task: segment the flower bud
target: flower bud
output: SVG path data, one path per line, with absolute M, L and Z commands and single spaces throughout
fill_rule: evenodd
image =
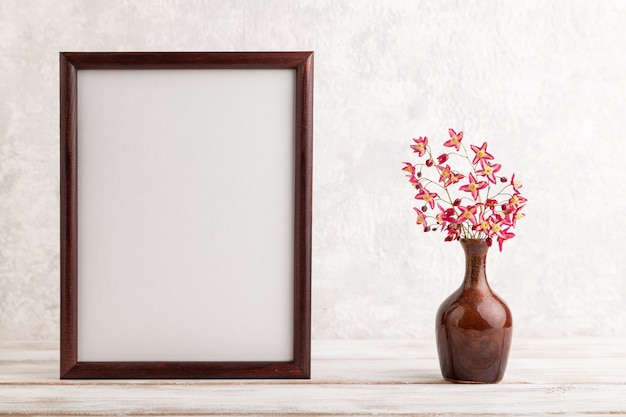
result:
M 434 163 L 435 162 L 431 159 L 427 159 L 429 160 L 426 160 L 426 166 L 428 167 L 432 167 Z
M 448 160 L 448 154 L 444 153 L 437 157 L 439 164 L 442 164 Z
M 504 183 L 508 182 L 508 179 L 505 177 L 501 177 L 500 180 L 503 184 Z
M 453 205 L 454 206 L 459 206 L 461 204 L 461 200 L 462 199 L 458 198 L 454 200 Z
M 425 212 L 427 211 L 428 207 L 427 205 L 423 205 L 421 208 L 422 211 Z
M 417 178 L 421 178 L 422 176 L 421 170 L 420 172 L 419 170 L 416 174 Z

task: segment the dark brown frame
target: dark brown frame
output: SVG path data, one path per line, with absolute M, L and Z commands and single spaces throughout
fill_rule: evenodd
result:
M 61 379 L 76 378 L 310 378 L 310 345 L 312 182 L 313 69 L 313 52 L 64 52 L 60 52 L 60 210 L 61 234 L 60 238 L 61 272 L 60 375 Z M 77 136 L 77 72 L 84 69 L 296 69 L 295 148 L 295 209 L 293 246 L 294 268 L 294 303 L 293 360 L 288 362 L 82 362 L 78 361 L 77 304 L 77 288 L 80 282 L 77 272 L 77 214 L 80 209 L 77 205 L 77 145 L 80 140 Z

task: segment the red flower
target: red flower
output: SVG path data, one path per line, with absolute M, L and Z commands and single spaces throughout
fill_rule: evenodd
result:
M 479 190 L 483 189 L 487 187 L 487 182 L 483 181 L 477 182 L 475 178 L 471 172 L 469 175 L 469 183 L 466 185 L 460 187 L 460 190 L 463 191 L 470 192 L 474 200 L 477 201 L 479 196 Z
M 502 231 L 502 232 L 498 237 L 497 239 L 499 247 L 500 252 L 502 252 L 503 245 L 504 241 L 512 238 L 516 235 L 508 230 L 511 228 L 507 228 L 506 230 Z
M 443 185 L 447 187 L 446 183 L 447 181 L 450 177 L 452 173 L 449 165 L 445 165 L 447 166 L 438 166 L 438 167 L 440 171 L 440 176 L 439 181 L 445 184 Z
M 466 207 L 462 206 L 458 206 L 461 211 L 461 212 L 458 216 L 458 218 L 460 222 L 464 222 L 468 220 L 472 223 L 473 226 L 476 226 L 478 222 L 475 215 L 477 208 L 476 206 L 468 206 Z
M 525 203 L 528 200 L 520 194 L 518 193 L 516 193 L 512 195 L 508 202 L 509 202 L 509 204 L 516 206 L 518 206 Z
M 517 193 L 522 186 L 521 181 L 520 181 L 517 179 L 515 179 L 515 174 L 513 174 L 511 178 L 511 185 L 512 185 L 515 192 Z
M 479 161 L 484 160 L 492 160 L 495 158 L 491 154 L 487 152 L 486 147 L 487 149 L 487 142 L 484 142 L 482 146 L 479 148 L 480 147 L 474 145 L 470 145 L 471 149 L 475 152 L 475 156 L 472 162 L 475 166 Z
M 431 193 L 427 190 L 425 188 L 421 188 L 415 198 L 416 199 L 422 200 L 429 204 L 430 208 L 433 209 L 435 205 L 435 199 L 438 195 L 435 193 Z
M 435 217 L 438 223 L 442 224 L 442 228 L 447 226 L 446 225 L 450 223 L 452 224 L 456 223 L 456 218 L 455 220 L 454 215 L 455 213 L 453 208 L 444 209 L 441 205 L 437 204 L 437 205 L 439 209 L 439 213 Z
M 477 174 L 485 176 L 488 180 L 494 184 L 498 183 L 494 174 L 501 169 L 501 164 L 491 164 L 484 159 L 481 159 L 480 162 L 481 162 L 482 170 L 478 171 L 477 170 Z
M 480 217 L 480 221 L 475 225 L 473 229 L 476 231 L 481 232 L 487 235 L 489 235 L 491 226 L 488 220 L 484 215 L 482 212 L 479 217 Z
M 423 157 L 426 152 L 428 144 L 428 139 L 427 137 L 421 138 L 423 137 L 419 137 L 418 139 L 413 138 L 413 140 L 416 144 L 410 146 L 419 157 Z
M 508 225 L 509 223 L 512 227 L 516 227 L 516 222 L 526 216 L 525 215 L 525 214 L 520 211 L 523 209 L 523 206 L 519 206 L 521 207 L 518 207 L 513 211 L 508 214 Z
M 448 241 L 459 240 L 460 238 L 460 226 L 457 224 L 448 224 L 446 228 L 446 230 L 448 234 L 444 240 L 444 241 Z
M 423 212 L 419 209 L 414 207 L 414 209 L 417 215 L 416 222 L 416 224 L 423 224 L 424 226 L 425 231 L 426 231 L 427 225 L 426 217 Z
M 463 138 L 463 132 L 456 133 L 453 129 L 449 129 L 449 131 L 450 139 L 444 143 L 444 146 L 449 147 L 453 147 L 458 151 L 460 150 L 461 142 Z
M 488 221 L 490 229 L 489 228 L 490 233 L 489 233 L 491 236 L 504 237 L 503 225 L 505 225 L 504 220 L 503 218 L 495 215 L 490 217 Z
M 452 233 L 450 231 L 447 237 L 443 240 L 447 242 L 449 242 L 458 239 L 458 235 L 456 233 Z
M 494 156 L 487 151 L 488 144 L 484 141 L 481 146 L 469 145 L 474 155 L 469 156 L 463 143 L 463 132 L 449 129 L 449 138 L 444 139 L 444 146 L 455 150 L 445 149 L 441 152 L 433 153 L 427 137 L 414 138 L 411 148 L 420 158 L 418 163 L 404 162 L 402 168 L 415 190 L 415 199 L 419 201 L 414 209 L 417 215 L 416 223 L 423 226 L 425 232 L 439 230 L 444 233 L 445 241 L 459 240 L 461 238 L 476 238 L 485 239 L 489 247 L 497 242 L 501 251 L 505 241 L 515 236 L 513 232 L 517 221 L 524 217 L 523 210 L 527 201 L 520 193 L 521 182 L 513 176 L 500 174 L 502 166 L 494 162 Z M 469 171 L 458 171 L 454 165 L 459 158 L 465 164 L 469 164 Z M 426 189 L 437 190 L 441 196 Z M 464 192 L 471 193 L 471 198 L 467 196 Z M 442 192 L 434 187 L 439 186 Z
M 453 172 L 451 171 L 449 176 L 445 184 L 444 183 L 444 187 L 447 187 L 460 181 L 461 179 L 465 178 L 465 176 L 457 172 Z
M 413 179 L 415 175 L 415 168 L 412 163 L 406 162 L 404 162 L 402 163 L 406 165 L 401 169 L 404 171 L 408 173 L 407 177 Z

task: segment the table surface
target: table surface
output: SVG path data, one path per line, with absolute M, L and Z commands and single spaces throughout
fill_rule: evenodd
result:
M 626 415 L 626 339 L 574 338 L 514 340 L 505 377 L 499 384 L 479 385 L 452 384 L 444 381 L 440 374 L 433 340 L 314 340 L 312 344 L 312 378 L 308 380 L 59 380 L 58 342 L 35 341 L 23 342 L 0 342 L 0 416 L 186 416 L 381 416 L 541 416 L 546 415 L 587 416 Z

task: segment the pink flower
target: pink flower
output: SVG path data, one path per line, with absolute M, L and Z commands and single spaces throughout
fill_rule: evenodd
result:
M 427 137 L 421 138 L 423 137 L 419 137 L 418 139 L 413 138 L 414 143 L 416 144 L 410 146 L 419 157 L 423 157 L 426 152 L 428 144 L 428 139 Z
M 449 129 L 449 131 L 450 139 L 444 143 L 444 146 L 449 147 L 453 147 L 458 151 L 460 150 L 461 142 L 463 138 L 463 133 L 462 131 L 457 134 L 453 129 Z
M 449 224 L 447 225 L 446 230 L 448 234 L 444 240 L 445 241 L 450 242 L 448 241 L 459 240 L 460 238 L 460 225 L 455 223 L 453 224 Z
M 525 203 L 528 200 L 520 194 L 518 193 L 516 193 L 512 195 L 508 202 L 509 202 L 509 204 L 516 206 L 518 206 Z
M 476 179 L 471 172 L 469 175 L 469 183 L 466 185 L 460 187 L 460 190 L 463 191 L 470 192 L 474 200 L 477 201 L 479 196 L 479 190 L 483 189 L 487 187 L 487 182 L 483 181 L 476 182 Z
M 402 168 L 402 171 L 404 171 L 408 173 L 407 177 L 412 178 L 410 179 L 414 178 L 415 174 L 415 168 L 412 163 L 406 162 L 404 162 L 402 163 L 406 165 Z
M 489 232 L 490 236 L 504 237 L 504 232 L 502 228 L 503 224 L 504 226 L 504 219 L 498 216 L 491 216 L 488 221 L 489 225 Z
M 438 167 L 440 171 L 440 176 L 439 181 L 443 183 L 446 187 L 445 183 L 450 177 L 452 173 L 449 165 L 445 165 L 447 166 L 438 166 Z
M 462 179 L 466 177 L 465 176 L 457 172 L 453 172 L 451 171 L 449 176 L 447 180 L 444 185 L 444 187 L 447 187 L 458 182 Z
M 515 192 L 517 193 L 522 186 L 521 181 L 520 181 L 517 179 L 515 179 L 515 174 L 513 174 L 511 178 L 511 185 L 512 185 Z
M 438 195 L 435 193 L 431 193 L 427 190 L 425 188 L 421 188 L 415 198 L 416 199 L 422 200 L 429 204 L 430 208 L 433 209 L 435 205 L 435 199 Z
M 470 145 L 471 149 L 475 152 L 475 156 L 472 162 L 475 166 L 479 161 L 484 160 L 492 160 L 495 158 L 491 154 L 487 152 L 487 142 L 484 142 L 482 146 L 479 148 L 480 147 L 474 145 Z
M 437 222 L 441 224 L 443 229 L 447 224 L 452 223 L 456 223 L 456 219 L 454 217 L 454 209 L 452 208 L 444 209 L 441 205 L 437 204 L 439 211 L 435 218 L 436 218 Z
M 485 176 L 488 180 L 494 184 L 498 183 L 494 174 L 501 169 L 501 164 L 491 164 L 483 158 L 479 161 L 481 162 L 482 170 L 478 171 L 477 170 L 477 174 Z
M 425 230 L 427 226 L 426 215 L 419 209 L 414 207 L 414 209 L 417 215 L 416 222 L 416 224 L 420 224 L 424 225 Z
M 504 242 L 515 236 L 513 232 L 518 220 L 524 217 L 523 210 L 527 201 L 518 191 L 523 185 L 514 176 L 501 175 L 502 166 L 494 162 L 494 156 L 487 151 L 487 141 L 480 146 L 469 144 L 474 155 L 470 156 L 463 144 L 463 133 L 448 129 L 449 137 L 441 140 L 445 147 L 454 149 L 445 149 L 441 152 L 434 153 L 427 137 L 413 138 L 412 150 L 420 157 L 417 162 L 404 162 L 402 168 L 415 191 L 415 199 L 419 201 L 414 209 L 417 215 L 416 223 L 423 226 L 425 232 L 438 229 L 443 233 L 447 242 L 463 238 L 484 239 L 489 247 L 497 242 L 501 251 Z M 470 170 L 460 172 L 454 164 L 459 160 Z M 436 190 L 441 196 L 427 189 Z M 463 193 L 471 193 L 471 197 Z M 439 186 L 442 191 L 434 187 Z
M 465 207 L 463 206 L 459 206 L 459 210 L 461 210 L 461 212 L 458 216 L 459 221 L 462 222 L 469 220 L 472 224 L 474 226 L 476 226 L 478 222 L 477 221 L 475 214 L 477 209 L 477 206 L 469 206 Z
M 419 179 L 414 176 L 410 178 L 409 181 L 415 189 L 419 190 L 420 189 L 423 187 L 421 183 L 420 184 Z
M 515 206 L 507 203 L 503 203 L 501 206 L 501 208 L 504 214 L 507 215 L 515 211 Z
M 523 209 L 523 205 L 515 209 L 515 210 L 508 214 L 509 215 L 508 222 L 512 227 L 515 227 L 518 219 L 519 220 L 526 216 L 525 215 L 525 214 L 520 211 Z
M 489 222 L 487 218 L 486 219 L 483 213 L 481 213 L 479 217 L 480 217 L 480 221 L 475 225 L 473 229 L 479 232 L 481 232 L 489 236 L 491 227 Z
M 503 245 L 504 241 L 512 238 L 515 237 L 515 233 L 509 232 L 509 228 L 505 229 L 507 230 L 502 231 L 502 232 L 498 237 L 497 239 L 499 247 L 500 252 L 502 252 Z

